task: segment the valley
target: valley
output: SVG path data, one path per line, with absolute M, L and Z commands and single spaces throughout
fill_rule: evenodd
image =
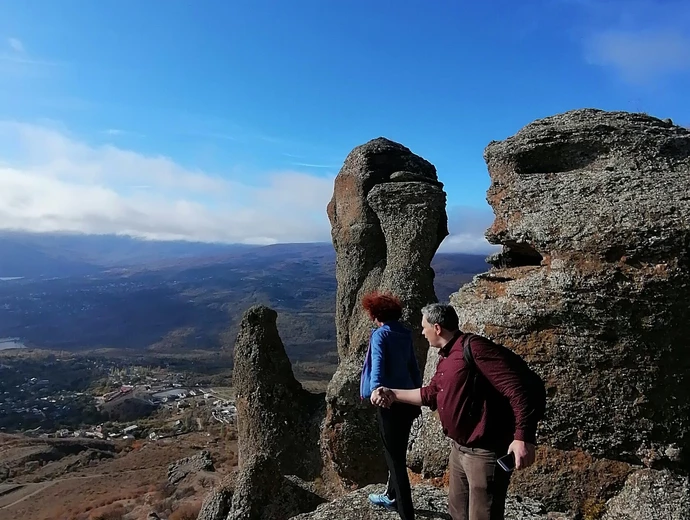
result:
M 99 520 L 158 517 L 174 520 L 195 519 L 203 497 L 226 476 L 231 480 L 237 461 L 234 392 L 232 385 L 232 356 L 240 318 L 251 305 L 263 303 L 278 311 L 278 328 L 297 379 L 311 392 L 324 392 L 338 364 L 335 342 L 335 255 L 331 244 L 285 244 L 261 247 L 146 242 L 120 237 L 41 236 L 0 232 L 0 287 L 0 520 Z M 482 255 L 438 254 L 434 260 L 436 292 L 442 301 L 487 266 Z M 190 465 L 194 471 L 179 470 Z

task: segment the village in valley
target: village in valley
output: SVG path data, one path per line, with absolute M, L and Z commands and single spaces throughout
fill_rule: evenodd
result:
M 92 356 L 64 356 L 49 355 L 40 360 L 20 355 L 11 356 L 6 353 L 0 361 L 0 432 L 23 433 L 28 436 L 58 438 L 81 437 L 116 440 L 130 440 L 144 438 L 151 440 L 178 435 L 192 431 L 201 431 L 212 424 L 229 425 L 234 423 L 236 411 L 231 387 L 225 386 L 216 387 L 193 381 L 189 374 L 158 367 L 143 366 Z
M 198 511 L 200 499 L 237 465 L 234 391 L 222 355 L 215 353 L 208 359 L 197 353 L 172 356 L 145 354 L 127 357 L 115 351 L 59 352 L 16 347 L 0 352 L 0 444 L 3 456 L 0 460 L 0 520 L 15 518 L 59 519 L 72 518 L 85 520 L 95 515 L 117 515 L 126 510 L 144 517 L 154 509 L 162 518 L 173 518 L 172 511 Z M 29 500 L 37 493 L 54 495 L 49 501 Z

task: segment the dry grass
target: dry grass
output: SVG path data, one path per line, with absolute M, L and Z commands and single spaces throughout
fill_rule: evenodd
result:
M 183 504 L 174 511 L 168 518 L 168 520 L 196 520 L 198 515 L 201 508 L 201 501 L 196 501 L 192 502 Z
M 82 468 L 77 472 L 62 476 L 28 499 L 21 501 L 9 508 L 0 508 L 0 520 L 75 520 L 118 519 L 125 515 L 127 519 L 137 518 L 153 510 L 158 511 L 165 519 L 180 509 L 179 515 L 188 514 L 196 501 L 203 498 L 210 487 L 215 485 L 223 475 L 231 473 L 236 461 L 236 442 L 217 440 L 202 433 L 181 437 L 170 441 L 143 442 L 134 450 L 120 453 L 116 458 L 101 461 L 93 467 Z M 210 449 L 218 472 L 191 475 L 187 480 L 177 486 L 167 484 L 167 468 L 171 462 L 197 453 L 201 449 Z M 8 445 L 14 443 L 16 439 L 8 438 Z
M 124 507 L 120 504 L 115 504 L 117 505 L 109 506 L 104 508 L 100 511 L 93 514 L 89 516 L 89 520 L 122 520 L 125 515 L 130 511 Z

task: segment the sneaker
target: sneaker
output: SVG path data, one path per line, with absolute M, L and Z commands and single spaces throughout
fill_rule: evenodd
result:
M 397 506 L 396 501 L 389 498 L 384 494 L 371 494 L 367 497 L 372 504 L 383 507 L 389 510 L 397 510 Z

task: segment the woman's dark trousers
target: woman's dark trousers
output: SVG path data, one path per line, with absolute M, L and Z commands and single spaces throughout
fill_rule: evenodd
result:
M 384 447 L 385 455 L 389 470 L 388 497 L 396 500 L 398 511 L 402 520 L 414 520 L 414 512 L 411 494 L 411 489 L 406 466 L 406 455 L 409 436 L 412 424 L 415 418 L 420 415 L 420 407 L 399 403 L 393 403 L 389 409 L 383 408 L 377 408 L 379 427 Z

